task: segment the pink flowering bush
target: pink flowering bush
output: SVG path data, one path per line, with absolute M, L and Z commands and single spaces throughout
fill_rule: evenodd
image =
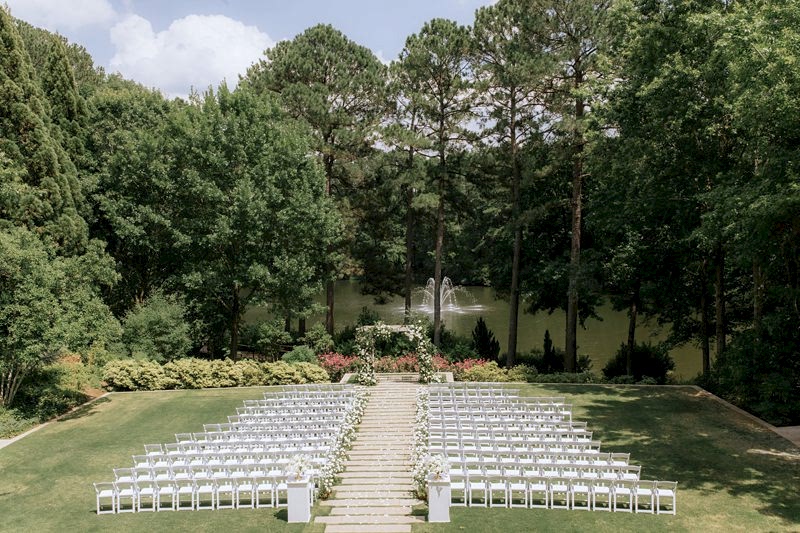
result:
M 454 379 L 458 381 L 462 381 L 465 375 L 470 369 L 484 366 L 491 361 L 484 359 L 466 359 L 463 361 L 451 363 L 451 370 L 454 375 Z
M 340 381 L 343 375 L 348 372 L 356 372 L 360 359 L 356 356 L 349 356 L 337 353 L 326 353 L 318 355 L 319 366 L 326 370 L 330 376 L 332 382 L 336 382 Z

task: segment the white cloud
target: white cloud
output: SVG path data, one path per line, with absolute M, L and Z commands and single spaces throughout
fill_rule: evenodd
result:
M 73 30 L 89 26 L 110 24 L 117 15 L 109 0 L 5 0 L 11 10 L 12 15 L 33 25 L 53 31 Z
M 387 66 L 391 63 L 391 60 L 386 58 L 382 49 L 380 49 L 375 52 L 374 53 L 378 60 L 383 64 Z
M 260 58 L 264 50 L 274 44 L 271 38 L 257 28 L 221 15 L 190 15 L 172 22 L 167 30 L 155 32 L 147 19 L 137 15 L 128 15 L 111 29 L 111 39 L 116 51 L 110 62 L 112 69 L 147 86 L 156 87 L 170 96 L 186 96 L 192 86 L 201 93 L 210 86 L 216 87 L 225 79 L 231 89 L 238 83 L 238 74 L 243 74 L 249 66 Z

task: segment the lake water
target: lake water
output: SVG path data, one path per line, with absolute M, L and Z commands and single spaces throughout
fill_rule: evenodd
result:
M 509 303 L 496 297 L 493 288 L 477 286 L 459 287 L 454 293 L 457 305 L 443 307 L 442 318 L 446 327 L 459 335 L 470 337 L 478 317 L 482 316 L 500 343 L 502 352 L 507 348 Z M 588 319 L 585 328 L 578 328 L 578 354 L 589 354 L 593 363 L 592 370 L 599 374 L 606 363 L 627 339 L 628 319 L 626 311 L 614 311 L 609 303 L 598 309 L 598 314 L 603 320 Z M 362 295 L 357 281 L 347 280 L 337 282 L 335 290 L 335 326 L 339 329 L 355 323 L 362 308 L 366 306 L 378 312 L 386 323 L 401 323 L 403 318 L 403 298 L 397 297 L 382 305 L 375 304 L 372 295 Z M 542 347 L 545 330 L 549 330 L 554 346 L 564 348 L 565 316 L 564 311 L 557 311 L 551 314 L 544 312 L 534 314 L 520 313 L 518 333 L 518 348 L 520 352 Z M 670 352 L 676 364 L 675 375 L 688 379 L 701 372 L 701 352 L 696 346 L 685 345 Z M 668 330 L 657 325 L 639 323 L 637 329 L 637 342 L 656 342 L 666 338 Z M 424 290 L 421 286 L 413 295 L 412 306 L 414 311 L 425 312 L 423 305 Z M 250 320 L 257 318 L 263 311 L 254 309 L 245 317 Z M 324 303 L 324 294 L 317 299 L 320 304 Z

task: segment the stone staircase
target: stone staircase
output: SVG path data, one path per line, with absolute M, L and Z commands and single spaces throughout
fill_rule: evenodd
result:
M 325 533 L 409 533 L 413 523 L 424 522 L 424 516 L 412 516 L 412 506 L 423 503 L 412 495 L 412 484 L 410 454 L 412 441 L 417 379 L 415 374 L 398 374 L 384 375 L 378 374 L 378 383 L 371 391 L 369 400 L 344 472 L 340 476 L 343 482 L 335 487 L 332 497 L 319 503 L 331 507 L 330 516 L 317 516 L 314 522 L 326 524 Z

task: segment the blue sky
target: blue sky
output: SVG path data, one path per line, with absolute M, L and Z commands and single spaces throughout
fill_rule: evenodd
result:
M 438 17 L 454 19 L 462 24 L 471 24 L 476 9 L 493 0 L 407 0 L 400 2 L 381 0 L 38 0 L 6 0 L 13 15 L 37 26 L 61 33 L 71 41 L 85 46 L 98 64 L 110 72 L 116 71 L 145 85 L 158 88 L 170 96 L 184 96 L 193 87 L 201 90 L 227 79 L 230 85 L 276 41 L 289 39 L 316 23 L 330 23 L 355 41 L 370 48 L 385 62 L 397 58 L 407 36 L 418 31 L 425 21 Z

